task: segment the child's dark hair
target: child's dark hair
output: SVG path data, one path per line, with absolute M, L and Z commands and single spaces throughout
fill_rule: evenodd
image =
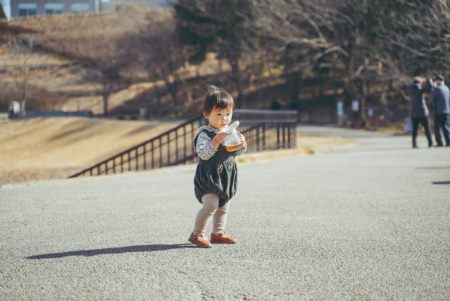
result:
M 204 109 L 203 107 L 204 112 L 210 113 L 214 108 L 218 108 L 222 109 L 226 108 L 230 106 L 234 107 L 234 100 L 232 96 L 226 91 L 223 89 L 213 85 L 209 85 L 207 88 L 207 93 L 205 97 L 204 104 Z

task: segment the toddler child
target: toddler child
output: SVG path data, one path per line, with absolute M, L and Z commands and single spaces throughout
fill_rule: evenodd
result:
M 208 248 L 212 247 L 211 243 L 223 243 L 232 244 L 236 243 L 236 239 L 232 236 L 225 233 L 225 229 L 230 200 L 236 194 L 237 180 L 237 169 L 235 160 L 235 156 L 240 154 L 247 149 L 247 145 L 244 136 L 239 133 L 240 141 L 240 145 L 231 149 L 224 146 L 223 143 L 227 134 L 223 132 L 231 122 L 234 108 L 234 101 L 232 96 L 226 91 L 215 86 L 210 86 L 204 100 L 203 114 L 209 125 L 200 128 L 199 132 L 194 140 L 195 148 L 198 155 L 199 159 L 194 180 L 195 190 L 195 195 L 199 202 L 203 205 L 196 217 L 194 229 L 189 238 L 189 241 L 201 248 Z M 213 218 L 213 227 L 210 241 L 205 234 L 207 225 L 212 216 Z

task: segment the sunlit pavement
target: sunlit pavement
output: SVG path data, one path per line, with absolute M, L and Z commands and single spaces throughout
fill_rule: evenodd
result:
M 216 245 L 211 249 L 196 249 L 187 242 L 199 205 L 193 196 L 193 165 L 156 171 L 104 177 L 52 181 L 0 186 L 0 300 L 198 300 L 205 299 L 296 300 L 300 299 L 317 300 L 450 300 L 450 148 L 426 148 L 424 136 L 419 138 L 419 149 L 412 149 L 409 136 L 396 137 L 360 131 L 342 131 L 321 127 L 300 127 L 300 133 L 314 132 L 333 135 L 349 135 L 359 143 L 357 147 L 331 153 L 240 165 L 238 193 L 230 208 L 228 231 L 240 240 L 237 245 Z

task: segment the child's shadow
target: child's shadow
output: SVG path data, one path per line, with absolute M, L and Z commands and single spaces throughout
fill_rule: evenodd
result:
M 87 257 L 99 255 L 110 254 L 131 253 L 136 252 L 147 252 L 162 251 L 174 249 L 187 248 L 196 248 L 191 244 L 156 244 L 152 245 L 140 245 L 123 247 L 107 248 L 99 249 L 83 250 L 71 251 L 56 253 L 42 254 L 26 257 L 26 259 L 49 259 L 66 257 L 73 256 L 85 256 Z

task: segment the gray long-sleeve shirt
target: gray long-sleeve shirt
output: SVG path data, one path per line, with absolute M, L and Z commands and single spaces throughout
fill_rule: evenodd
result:
M 431 95 L 431 99 L 433 103 L 434 111 L 435 114 L 449 114 L 450 112 L 450 97 L 449 88 L 443 83 L 437 87 L 432 91 Z

